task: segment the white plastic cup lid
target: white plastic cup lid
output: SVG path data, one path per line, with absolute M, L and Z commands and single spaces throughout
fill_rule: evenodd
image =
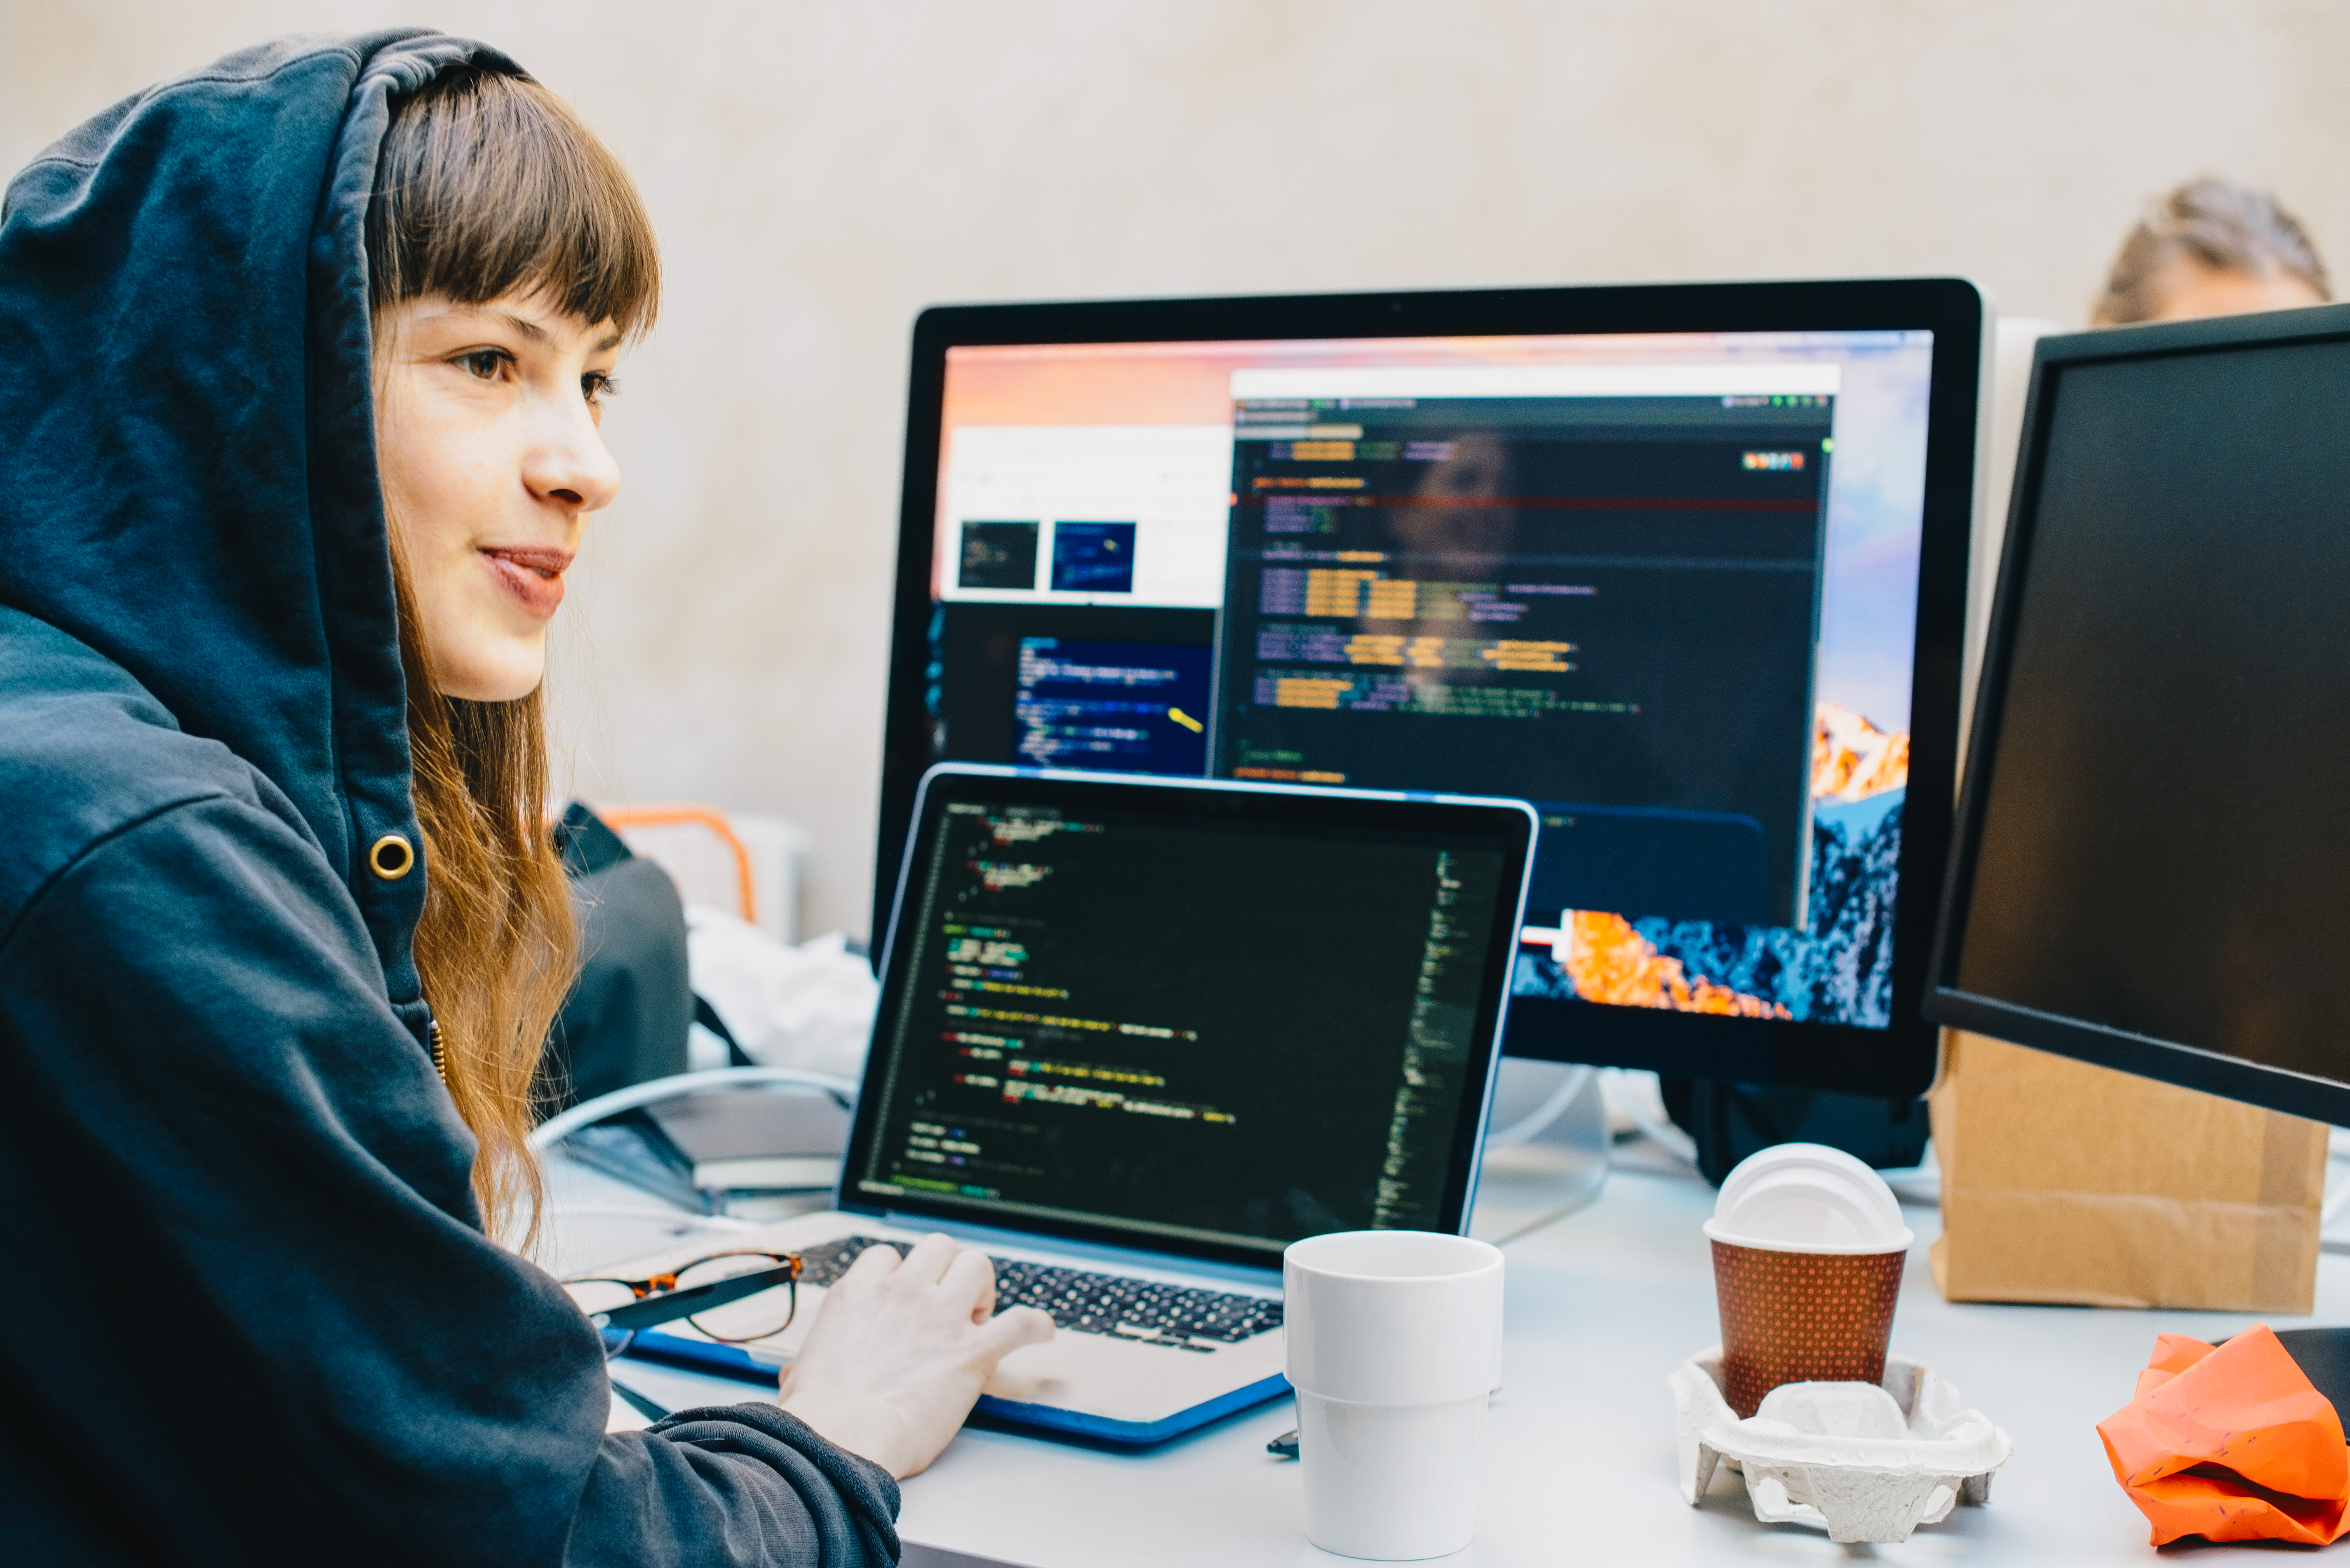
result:
M 1792 1142 L 1762 1149 L 1736 1166 L 1721 1184 L 1713 1218 L 1704 1227 L 1708 1238 L 1731 1245 L 1764 1250 L 1822 1254 L 1860 1254 L 1908 1250 L 1914 1239 L 1890 1188 L 1877 1172 L 1848 1153 L 1821 1145 Z

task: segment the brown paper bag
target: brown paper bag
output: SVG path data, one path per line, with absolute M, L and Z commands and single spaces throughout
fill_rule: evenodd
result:
M 2312 1311 L 2327 1150 L 2326 1126 L 1970 1033 L 1950 1033 L 1943 1075 L 1930 1096 L 1931 1127 L 1941 1173 L 1942 1236 L 1929 1249 L 1935 1281 L 1947 1299 L 2302 1314 Z

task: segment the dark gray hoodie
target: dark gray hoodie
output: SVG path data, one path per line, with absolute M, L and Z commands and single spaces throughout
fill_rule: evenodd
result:
M 14 1563 L 867 1563 L 897 1560 L 895 1483 L 766 1405 L 691 1411 L 643 1434 L 604 1435 L 608 1391 L 597 1335 L 550 1277 L 486 1240 L 467 1178 L 476 1147 L 430 1064 L 411 938 L 430 870 L 386 881 L 366 869 L 365 846 L 417 830 L 372 422 L 363 221 L 390 105 L 448 67 L 517 68 L 479 45 L 411 31 L 265 46 L 136 96 L 75 130 L 16 177 L 0 209 L 0 1252 L 13 1271 L 0 1299 L 0 1562 Z

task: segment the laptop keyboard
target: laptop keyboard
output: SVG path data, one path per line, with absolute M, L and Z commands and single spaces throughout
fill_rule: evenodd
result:
M 1235 1343 L 1282 1325 L 1283 1303 L 1280 1300 L 1179 1286 L 1167 1282 L 1027 1262 L 991 1259 L 995 1270 L 998 1313 L 1018 1304 L 1045 1310 L 1058 1328 L 1080 1333 L 1115 1334 L 1146 1343 L 1195 1350 L 1211 1350 L 1213 1343 Z M 855 1236 L 803 1250 L 801 1282 L 818 1287 L 832 1284 L 868 1247 L 888 1244 L 902 1256 L 910 1249 L 907 1243 Z

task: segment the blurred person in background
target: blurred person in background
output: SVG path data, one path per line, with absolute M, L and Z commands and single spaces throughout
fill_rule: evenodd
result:
M 2125 240 L 2093 312 L 2092 325 L 2099 327 L 2204 317 L 2324 304 L 2332 298 L 2323 264 L 2303 225 L 2272 196 L 2211 176 L 2187 182 L 2153 202 Z

